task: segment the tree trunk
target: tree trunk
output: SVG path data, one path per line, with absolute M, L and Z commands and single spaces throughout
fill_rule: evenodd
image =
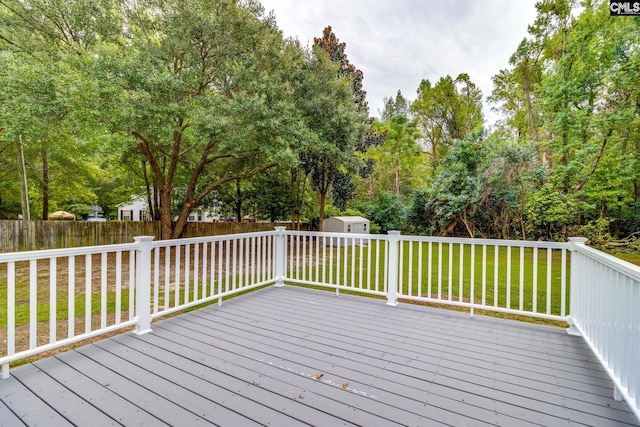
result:
M 236 217 L 238 222 L 241 222 L 242 218 L 242 207 L 243 197 L 241 189 L 240 181 L 238 178 L 236 181 L 236 198 L 237 196 L 236 203 Z
M 324 192 L 320 191 L 319 193 L 318 191 L 319 214 L 318 231 L 322 232 L 323 230 L 324 216 L 325 209 L 325 205 L 326 191 Z
M 171 209 L 171 187 L 166 187 L 161 189 L 160 195 L 161 205 L 160 213 L 161 221 L 161 238 L 165 240 L 173 238 L 173 229 Z
M 41 146 L 42 160 L 42 178 L 43 182 L 42 195 L 43 200 L 42 213 L 42 219 L 47 221 L 48 217 L 50 193 L 50 187 L 49 168 L 48 157 L 47 144 L 43 141 Z
M 20 135 L 16 144 L 16 149 L 18 168 L 20 183 L 21 200 L 22 214 L 22 219 L 30 220 L 30 216 L 28 196 L 28 192 L 26 178 L 26 173 L 24 161 L 24 155 L 22 145 L 22 138 Z

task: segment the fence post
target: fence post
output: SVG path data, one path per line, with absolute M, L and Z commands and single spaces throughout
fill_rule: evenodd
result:
M 580 279 L 581 271 L 584 266 L 580 265 L 578 252 L 576 252 L 576 248 L 580 246 L 585 246 L 585 242 L 589 239 L 581 237 L 569 237 L 569 249 L 572 253 L 571 262 L 570 285 L 570 303 L 569 314 L 567 317 L 567 322 L 570 326 L 566 330 L 569 335 L 581 336 L 582 335 L 575 324 L 575 316 L 578 315 L 580 309 L 579 300 L 581 297 L 581 286 Z
M 285 241 L 286 237 L 284 232 L 287 227 L 281 226 L 276 226 L 275 229 L 276 231 L 274 243 L 274 257 L 275 287 L 284 287 L 285 270 L 286 264 Z
M 138 335 L 145 334 L 152 331 L 151 326 L 151 309 L 150 305 L 151 281 L 151 248 L 154 236 L 135 236 L 134 241 L 138 243 L 138 248 L 136 251 L 136 272 L 135 295 L 135 307 L 136 325 L 134 333 Z
M 394 306 L 398 305 L 397 297 L 398 299 L 398 273 L 399 269 L 398 262 L 398 243 L 400 239 L 400 231 L 390 230 L 392 231 L 388 231 L 389 256 L 388 263 L 388 281 L 387 298 L 388 300 L 387 305 Z

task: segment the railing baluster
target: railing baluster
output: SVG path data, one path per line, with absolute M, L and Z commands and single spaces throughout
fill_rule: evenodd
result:
M 210 268 L 209 272 L 210 276 L 209 281 L 209 296 L 211 297 L 216 294 L 215 286 L 216 280 L 215 282 L 216 274 L 216 258 L 217 254 L 216 249 L 216 242 L 212 240 L 211 244 L 210 257 Z
M 371 261 L 372 259 L 372 252 L 371 254 L 373 241 L 372 239 L 368 239 L 367 242 L 367 280 L 366 278 L 367 285 L 366 289 L 368 290 L 372 290 L 371 281 L 371 272 L 373 268 Z M 376 264 L 376 268 L 378 267 Z
M 494 245 L 494 294 L 493 292 L 494 299 L 493 306 L 498 308 L 499 300 L 499 249 L 498 245 Z
M 487 305 L 487 300 L 486 296 L 487 288 L 487 268 L 486 270 L 487 262 L 487 245 L 483 243 L 482 248 L 482 303 L 483 306 Z
M 171 293 L 170 295 L 171 290 L 170 285 L 171 285 L 170 281 L 171 265 L 171 247 L 167 246 L 163 248 L 165 253 L 164 266 L 165 271 L 164 278 L 165 283 L 164 284 L 164 309 L 167 310 L 171 307 Z
M 120 325 L 122 320 L 122 251 L 117 251 L 115 254 L 116 275 L 115 284 L 115 317 L 114 321 L 116 325 Z
M 442 257 L 443 253 L 442 248 L 442 244 L 441 240 L 438 244 L 438 291 L 437 295 L 439 300 L 443 299 L 442 298 L 442 274 L 443 276 L 442 267 Z
M 174 296 L 174 306 L 177 307 L 180 305 L 180 286 L 181 254 L 181 245 L 175 245 L 175 259 L 174 263 L 175 271 L 175 276 L 174 283 L 175 281 Z
M 107 311 L 107 253 L 103 252 L 101 255 L 101 282 L 100 311 L 100 328 L 103 329 L 106 327 L 107 317 L 106 319 Z
M 506 292 L 506 308 L 511 308 L 511 274 L 512 264 L 511 259 L 512 261 L 511 254 L 511 245 L 507 246 L 507 280 L 506 287 L 507 285 Z
M 518 306 L 520 311 L 522 311 L 524 307 L 524 257 L 524 246 L 520 246 L 519 263 L 519 290 L 518 288 L 519 299 Z
M 533 248 L 533 266 L 532 289 L 532 312 L 537 314 L 537 284 L 538 254 L 538 248 Z
M 184 271 L 184 291 L 183 293 L 184 299 L 183 303 L 185 304 L 189 302 L 191 287 L 191 244 L 184 245 L 185 250 L 184 265 L 183 269 Z
M 218 295 L 222 295 L 223 277 L 223 267 L 224 249 L 223 247 L 224 241 L 220 240 L 218 246 Z M 222 297 L 219 297 L 218 301 L 218 305 L 221 305 L 222 301 Z
M 342 257 L 343 265 L 343 282 L 342 282 L 345 287 L 349 286 L 347 275 L 348 273 L 348 256 L 349 244 L 348 239 L 346 236 L 343 240 L 344 245 L 343 250 L 343 259 Z
M 432 269 L 433 271 L 432 264 L 432 243 L 430 240 L 428 243 L 428 284 L 427 297 L 430 298 L 432 297 Z
M 421 297 L 423 296 L 422 289 L 422 280 L 423 262 L 422 264 L 423 256 L 423 242 L 417 242 L 418 246 L 418 269 L 417 282 L 418 280 L 417 288 L 418 286 L 417 292 L 417 296 Z
M 230 279 L 231 259 L 230 253 L 231 251 L 231 240 L 226 240 L 225 257 L 225 292 L 228 292 L 230 289 Z
M 546 313 L 547 315 L 551 314 L 551 293 L 552 271 L 552 249 L 548 247 L 547 252 L 547 275 L 546 298 Z
M 567 291 L 566 287 L 567 283 L 566 284 L 567 274 L 567 249 L 562 247 L 561 252 L 561 306 L 560 317 L 566 317 L 566 303 Z M 537 272 L 537 268 L 533 270 Z
M 460 251 L 459 270 L 459 289 L 458 298 L 459 302 L 463 302 L 464 291 L 463 287 L 464 283 L 464 244 L 460 242 L 459 247 Z
M 359 286 L 358 284 L 359 289 L 363 289 L 363 240 L 361 237 L 359 240 L 359 256 L 358 260 L 359 272 Z
M 237 289 L 242 289 L 244 286 L 244 265 L 245 259 L 244 261 L 245 256 L 243 242 L 246 239 L 238 239 L 236 241 L 238 248 L 237 272 L 233 275 L 238 277 L 238 284 Z
M 29 306 L 30 304 L 29 313 L 29 331 L 30 335 L 29 342 L 29 348 L 32 349 L 37 346 L 37 275 L 37 260 L 31 260 L 29 264 L 30 275 L 29 284 Z
M 357 248 L 355 240 L 355 238 L 351 238 L 351 256 L 352 254 L 351 261 L 351 282 L 350 286 L 353 288 L 357 287 L 356 286 L 355 276 L 356 268 L 355 264 L 356 260 L 356 256 Z
M 136 259 L 134 250 L 130 250 L 129 253 L 129 305 L 128 314 L 129 312 L 128 320 L 130 321 L 134 319 L 134 309 L 135 283 Z
M 453 244 L 449 242 L 448 263 L 448 300 L 452 302 L 453 296 Z
M 409 247 L 409 265 L 407 273 L 407 294 L 412 297 L 412 290 L 413 282 L 412 284 L 413 274 L 412 275 L 413 267 L 413 242 L 409 241 L 408 243 Z M 402 247 L 405 245 L 401 243 Z
M 92 262 L 92 255 L 88 253 L 85 257 L 85 333 L 91 332 L 92 328 Z
M 375 262 L 376 266 L 375 281 L 375 289 L 376 291 L 380 291 L 380 282 L 379 278 L 380 274 L 380 245 L 381 247 L 383 241 L 378 239 L 376 239 L 376 255 Z M 384 284 L 383 287 L 384 289 Z
M 67 336 L 69 340 L 75 336 L 75 272 L 75 256 L 69 256 L 67 259 L 68 283 L 68 332 Z
M 470 305 L 471 303 L 470 311 L 470 315 L 472 318 L 474 314 L 475 294 L 475 244 L 471 243 L 471 264 L 470 269 L 471 267 L 470 276 Z
M 320 281 L 320 240 L 319 236 L 315 236 L 315 246 L 316 244 L 315 251 L 316 256 L 315 259 L 315 281 Z M 324 257 L 323 260 L 324 262 Z M 324 278 L 323 281 L 324 283 Z
M 202 279 L 201 290 L 202 298 L 206 298 L 210 296 L 210 293 L 208 293 L 209 285 L 208 287 L 209 271 L 209 243 L 204 241 L 203 245 L 202 260 Z
M 15 353 L 15 321 L 16 323 L 15 314 L 15 304 L 16 300 L 15 295 L 15 261 L 11 261 L 7 263 L 7 356 L 13 356 Z M 2 378 L 5 379 L 9 378 L 9 364 L 8 362 L 2 366 Z
M 50 274 L 49 287 L 49 343 L 55 343 L 57 339 L 57 257 L 51 257 L 49 265 L 49 276 Z
M 160 289 L 160 248 L 154 248 L 152 251 L 154 256 L 153 267 L 153 310 L 153 314 L 158 313 L 159 309 Z

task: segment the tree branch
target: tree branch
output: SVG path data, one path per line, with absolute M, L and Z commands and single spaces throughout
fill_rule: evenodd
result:
M 594 164 L 590 171 L 576 187 L 575 192 L 581 191 L 586 184 L 590 178 L 595 172 L 604 153 L 607 143 L 613 132 L 613 128 L 610 128 L 607 135 L 604 139 L 601 146 L 598 156 L 597 156 Z

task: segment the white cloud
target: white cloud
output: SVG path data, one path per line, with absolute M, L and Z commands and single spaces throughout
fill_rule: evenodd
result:
M 535 16 L 534 2 L 519 0 L 393 0 L 261 0 L 266 11 L 275 11 L 277 24 L 287 37 L 298 38 L 303 45 L 311 45 L 314 37 L 320 37 L 325 26 L 331 25 L 338 39 L 347 44 L 346 52 L 351 62 L 364 73 L 364 86 L 372 115 L 377 115 L 383 104 L 383 98 L 394 96 L 399 89 L 409 100 L 414 98 L 421 79 L 428 79 L 434 82 L 448 74 L 455 78 L 459 73 L 466 73 L 481 89 L 485 97 L 491 94 L 492 86 L 491 78 L 501 69 L 508 67 L 509 58 L 519 43 L 527 34 L 527 26 L 533 23 Z M 497 117 L 485 107 L 485 113 L 490 125 Z

